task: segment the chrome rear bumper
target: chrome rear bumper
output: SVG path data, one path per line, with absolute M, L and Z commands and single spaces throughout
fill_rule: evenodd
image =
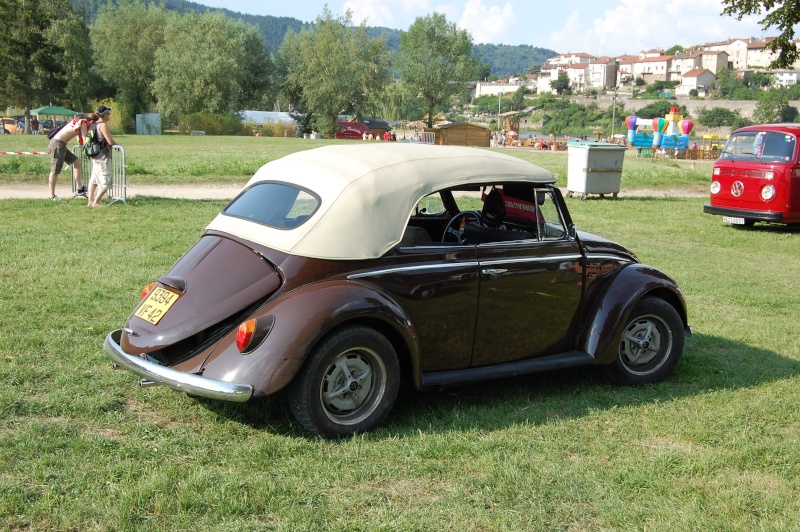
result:
M 252 397 L 253 387 L 247 384 L 235 383 L 206 378 L 199 375 L 182 372 L 144 359 L 137 356 L 126 354 L 119 345 L 122 330 L 115 330 L 108 334 L 104 343 L 104 349 L 116 366 L 131 372 L 143 378 L 142 385 L 161 384 L 185 393 L 214 399 L 241 402 L 247 401 Z

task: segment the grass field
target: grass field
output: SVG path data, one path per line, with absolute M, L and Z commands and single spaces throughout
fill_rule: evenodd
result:
M 800 249 L 800 233 L 775 226 L 738 231 L 701 212 L 704 198 L 654 198 L 629 194 L 617 201 L 567 199 L 576 224 L 630 246 L 642 261 L 670 273 L 685 290 L 693 332 L 674 377 L 658 385 L 639 388 L 615 387 L 592 369 L 571 370 L 423 393 L 403 389 L 387 425 L 369 434 L 334 442 L 308 437 L 292 419 L 281 396 L 242 405 L 193 398 L 162 388 L 139 388 L 134 375 L 112 370 L 101 346 L 107 332 L 123 325 L 144 286 L 162 274 L 195 240 L 225 203 L 138 197 L 128 204 L 88 210 L 81 201 L 0 200 L 0 419 L 0 529 L 7 530 L 697 530 L 798 530 L 800 523 L 800 342 L 796 333 L 800 286 L 794 271 Z M 169 169 L 191 168 L 207 154 L 222 175 L 180 173 L 180 182 L 244 181 L 231 158 L 253 169 L 269 158 L 307 146 L 310 141 L 181 137 L 146 138 L 122 138 L 130 161 L 150 170 L 130 179 L 169 180 Z M 626 160 L 624 179 L 644 188 L 695 186 L 708 182 L 681 165 Z M 565 180 L 566 158 L 559 154 L 519 154 L 547 166 Z M 0 168 L 0 185 L 43 179 L 41 172 L 8 172 Z M 0 137 L 0 151 L 10 150 L 7 139 Z
M 126 151 L 128 183 L 145 184 L 219 183 L 244 184 L 261 165 L 295 151 L 329 144 L 354 142 L 350 141 L 241 137 L 188 136 L 167 135 L 152 137 L 131 135 L 115 137 Z M 688 161 L 637 159 L 635 151 L 631 150 L 626 155 L 623 167 L 622 184 L 625 189 L 664 187 L 706 191 L 713 163 L 706 161 Z M 46 184 L 50 164 L 48 156 L 0 156 L 0 184 Z M 536 163 L 550 170 L 558 179 L 561 187 L 567 184 L 567 152 L 545 152 L 522 149 L 507 149 L 501 151 Z M 0 135 L 0 151 L 47 151 L 47 137 Z

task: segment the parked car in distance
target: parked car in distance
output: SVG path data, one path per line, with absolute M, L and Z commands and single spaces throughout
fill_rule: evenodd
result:
M 19 128 L 18 124 L 18 120 L 12 117 L 3 117 L 0 119 L 2 122 L 2 134 L 13 134 L 17 133 Z
M 710 203 L 704 206 L 704 213 L 722 216 L 722 220 L 735 226 L 751 226 L 757 222 L 766 222 L 786 224 L 800 224 L 800 164 L 798 160 L 798 136 L 800 124 L 787 123 L 748 126 L 737 130 L 730 136 L 714 166 L 710 190 Z
M 122 329 L 108 333 L 104 349 L 116 365 L 142 377 L 141 385 L 162 384 L 193 395 L 240 402 L 285 391 L 293 415 L 306 430 L 325 437 L 341 437 L 380 426 L 392 408 L 402 376 L 418 389 L 473 383 L 489 379 L 585 365 L 601 366 L 614 382 L 630 385 L 656 383 L 670 375 L 680 359 L 689 329 L 685 299 L 674 280 L 655 268 L 642 264 L 626 247 L 576 228 L 551 172 L 509 155 L 473 148 L 378 142 L 328 146 L 296 153 L 265 164 L 210 224 L 196 243 L 157 281 L 148 286 Z

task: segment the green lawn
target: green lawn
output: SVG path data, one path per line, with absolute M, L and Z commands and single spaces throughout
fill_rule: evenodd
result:
M 403 389 L 387 425 L 369 434 L 334 442 L 309 437 L 295 424 L 281 396 L 243 405 L 197 399 L 162 388 L 139 388 L 133 374 L 112 370 L 101 346 L 107 331 L 122 326 L 145 285 L 160 276 L 196 239 L 225 202 L 136 198 L 128 204 L 88 210 L 82 201 L 0 200 L 0 490 L 0 529 L 7 530 L 580 530 L 797 530 L 800 526 L 800 342 L 796 331 L 800 286 L 794 271 L 800 249 L 800 233 L 777 227 L 736 230 L 702 213 L 703 198 L 656 198 L 627 195 L 617 201 L 567 199 L 577 225 L 628 245 L 644 261 L 672 275 L 685 291 L 693 333 L 674 377 L 658 385 L 641 388 L 614 387 L 590 367 L 423 393 Z M 130 179 L 166 180 L 168 169 L 191 167 L 206 149 L 227 169 L 238 158 L 245 167 L 308 145 L 311 141 L 175 137 L 123 138 L 130 161 L 153 169 Z M 683 165 L 625 160 L 653 173 L 644 187 L 675 187 L 703 181 Z M 180 174 L 182 183 L 246 179 L 226 170 L 224 176 Z M 522 154 L 555 170 L 567 168 L 562 155 Z M 0 173 L 0 184 L 24 181 L 19 174 Z
M 190 183 L 211 184 L 215 183 L 244 184 L 261 165 L 296 151 L 329 144 L 358 142 L 345 140 L 320 140 L 253 137 L 186 136 L 171 135 L 154 136 L 121 135 L 114 138 L 125 148 L 128 182 L 138 184 L 175 184 Z M 623 166 L 622 185 L 625 190 L 640 188 L 667 187 L 706 191 L 713 163 L 706 161 L 687 161 L 638 159 L 634 150 L 628 150 Z M 30 156 L 0 156 L 0 184 L 46 184 L 50 158 L 45 155 Z M 561 186 L 567 185 L 567 152 L 532 151 L 527 149 L 501 149 L 500 151 L 534 162 L 553 172 Z M 47 139 L 43 136 L 0 135 L 0 151 L 47 151 Z

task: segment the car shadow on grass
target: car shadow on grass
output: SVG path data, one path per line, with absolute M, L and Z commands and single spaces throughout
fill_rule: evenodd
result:
M 418 391 L 408 384 L 402 386 L 393 409 L 384 425 L 363 438 L 378 439 L 388 437 L 416 437 L 420 431 L 430 434 L 458 431 L 484 431 L 501 430 L 516 425 L 546 424 L 558 420 L 575 419 L 600 410 L 665 402 L 723 389 L 732 390 L 751 387 L 800 375 L 800 360 L 791 359 L 770 351 L 749 346 L 722 338 L 695 333 L 687 342 L 683 357 L 674 374 L 664 382 L 640 387 L 619 386 L 611 384 L 600 367 L 583 367 L 489 381 L 434 390 Z M 309 437 L 292 418 L 283 393 L 242 404 L 199 399 L 203 405 L 223 417 L 235 419 L 254 428 L 293 437 Z

